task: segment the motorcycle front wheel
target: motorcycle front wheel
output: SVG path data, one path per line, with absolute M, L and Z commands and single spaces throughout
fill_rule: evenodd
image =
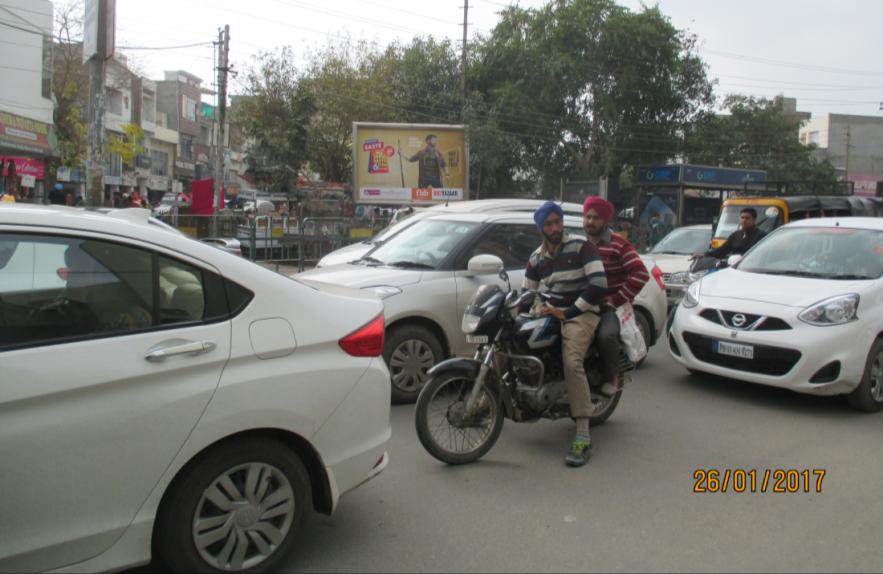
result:
M 434 458 L 451 465 L 471 463 L 481 458 L 492 448 L 501 433 L 504 416 L 499 397 L 493 388 L 485 384 L 478 398 L 476 412 L 470 416 L 466 412 L 466 401 L 475 383 L 473 378 L 457 373 L 441 373 L 429 379 L 422 390 L 416 404 L 416 429 L 421 444 Z

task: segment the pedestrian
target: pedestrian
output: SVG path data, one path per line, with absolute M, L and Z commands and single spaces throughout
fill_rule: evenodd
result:
M 65 205 L 65 195 L 63 190 L 63 186 L 60 182 L 53 185 L 53 189 L 49 192 L 48 197 L 49 203 L 55 205 Z

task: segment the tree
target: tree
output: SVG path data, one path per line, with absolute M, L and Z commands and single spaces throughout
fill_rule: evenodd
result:
M 383 76 L 373 70 L 372 60 L 377 48 L 367 43 L 337 42 L 329 45 L 313 56 L 308 73 L 303 81 L 304 90 L 309 93 L 314 105 L 307 135 L 309 166 L 318 173 L 323 180 L 340 182 L 351 181 L 352 165 L 352 123 L 358 121 L 391 121 L 392 114 L 389 110 L 389 94 Z
M 74 168 L 81 167 L 85 162 L 87 151 L 86 107 L 89 95 L 88 71 L 82 61 L 82 43 L 72 39 L 80 36 L 82 31 L 82 21 L 79 16 L 84 10 L 80 1 L 58 6 L 55 13 L 55 36 L 53 40 L 53 94 L 55 102 L 54 116 L 55 131 L 58 142 L 58 165 Z
M 833 166 L 826 160 L 818 161 L 811 155 L 815 145 L 803 145 L 797 139 L 800 119 L 783 114 L 781 96 L 771 99 L 750 97 L 741 95 L 732 95 L 725 98 L 723 104 L 730 114 L 709 116 L 697 123 L 688 134 L 685 147 L 685 157 L 692 163 L 730 167 L 767 170 L 767 179 L 774 181 L 792 180 L 805 181 L 834 181 L 835 173 Z
M 129 123 L 122 126 L 124 135 L 120 138 L 111 138 L 107 141 L 106 148 L 106 152 L 110 155 L 119 155 L 126 166 L 133 166 L 135 158 L 144 152 L 144 148 L 142 145 L 144 133 L 141 127 L 136 124 Z
M 557 0 L 540 9 L 507 8 L 491 34 L 479 47 L 479 58 L 471 75 L 472 85 L 486 100 L 489 116 L 517 141 L 517 148 L 500 169 L 514 179 L 523 178 L 543 180 L 547 189 L 558 187 L 558 178 L 618 176 L 626 166 L 672 158 L 680 151 L 683 130 L 711 104 L 711 86 L 706 77 L 703 64 L 695 53 L 695 38 L 675 29 L 657 8 L 646 8 L 636 13 L 615 4 L 612 0 Z
M 241 126 L 246 137 L 250 142 L 247 155 L 248 173 L 259 184 L 277 191 L 287 191 L 291 189 L 308 157 L 307 148 L 308 130 L 314 107 L 313 95 L 304 88 L 302 76 L 293 63 L 295 54 L 287 47 L 274 52 L 265 52 L 259 55 L 255 66 L 247 73 L 245 97 L 239 98 L 232 110 L 233 120 Z

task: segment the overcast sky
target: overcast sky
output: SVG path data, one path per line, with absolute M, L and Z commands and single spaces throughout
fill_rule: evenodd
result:
M 882 116 L 883 84 L 883 0 L 660 0 L 659 6 L 677 28 L 689 30 L 699 38 L 699 52 L 707 64 L 709 76 L 719 82 L 715 94 L 742 93 L 764 96 L 782 94 L 798 98 L 798 109 L 816 114 L 843 113 Z M 117 0 L 117 46 L 162 47 L 208 42 L 216 39 L 218 26 L 231 25 L 231 62 L 243 72 L 258 52 L 290 44 L 299 56 L 344 35 L 384 45 L 396 39 L 406 42 L 418 35 L 433 35 L 459 41 L 462 37 L 463 0 L 151 0 Z M 161 79 L 163 70 L 185 69 L 203 78 L 210 88 L 214 82 L 212 45 L 166 50 L 131 50 L 125 52 L 148 77 Z M 470 33 L 491 31 L 506 0 L 469 0 Z M 542 7 L 544 0 L 519 0 L 522 7 Z M 637 0 L 619 0 L 632 10 L 640 10 L 642 3 Z M 241 91 L 241 81 L 234 79 L 231 85 L 233 93 Z

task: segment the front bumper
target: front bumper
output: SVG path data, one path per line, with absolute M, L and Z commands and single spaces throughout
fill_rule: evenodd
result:
M 669 332 L 670 352 L 674 360 L 687 368 L 744 381 L 787 389 L 802 393 L 818 395 L 832 395 L 849 393 L 860 383 L 869 346 L 865 344 L 863 330 L 858 323 L 827 327 L 817 327 L 805 324 L 796 318 L 800 309 L 771 304 L 719 298 L 707 298 L 698 306 L 688 310 L 681 305 L 677 308 Z M 743 331 L 715 323 L 699 315 L 708 308 L 738 311 L 783 319 L 791 329 Z M 715 351 L 711 341 L 720 341 L 754 346 L 754 359 L 733 358 Z M 835 370 L 832 365 L 839 362 L 839 372 L 832 376 L 819 376 L 820 372 L 831 375 Z M 822 382 L 810 382 L 814 377 Z

